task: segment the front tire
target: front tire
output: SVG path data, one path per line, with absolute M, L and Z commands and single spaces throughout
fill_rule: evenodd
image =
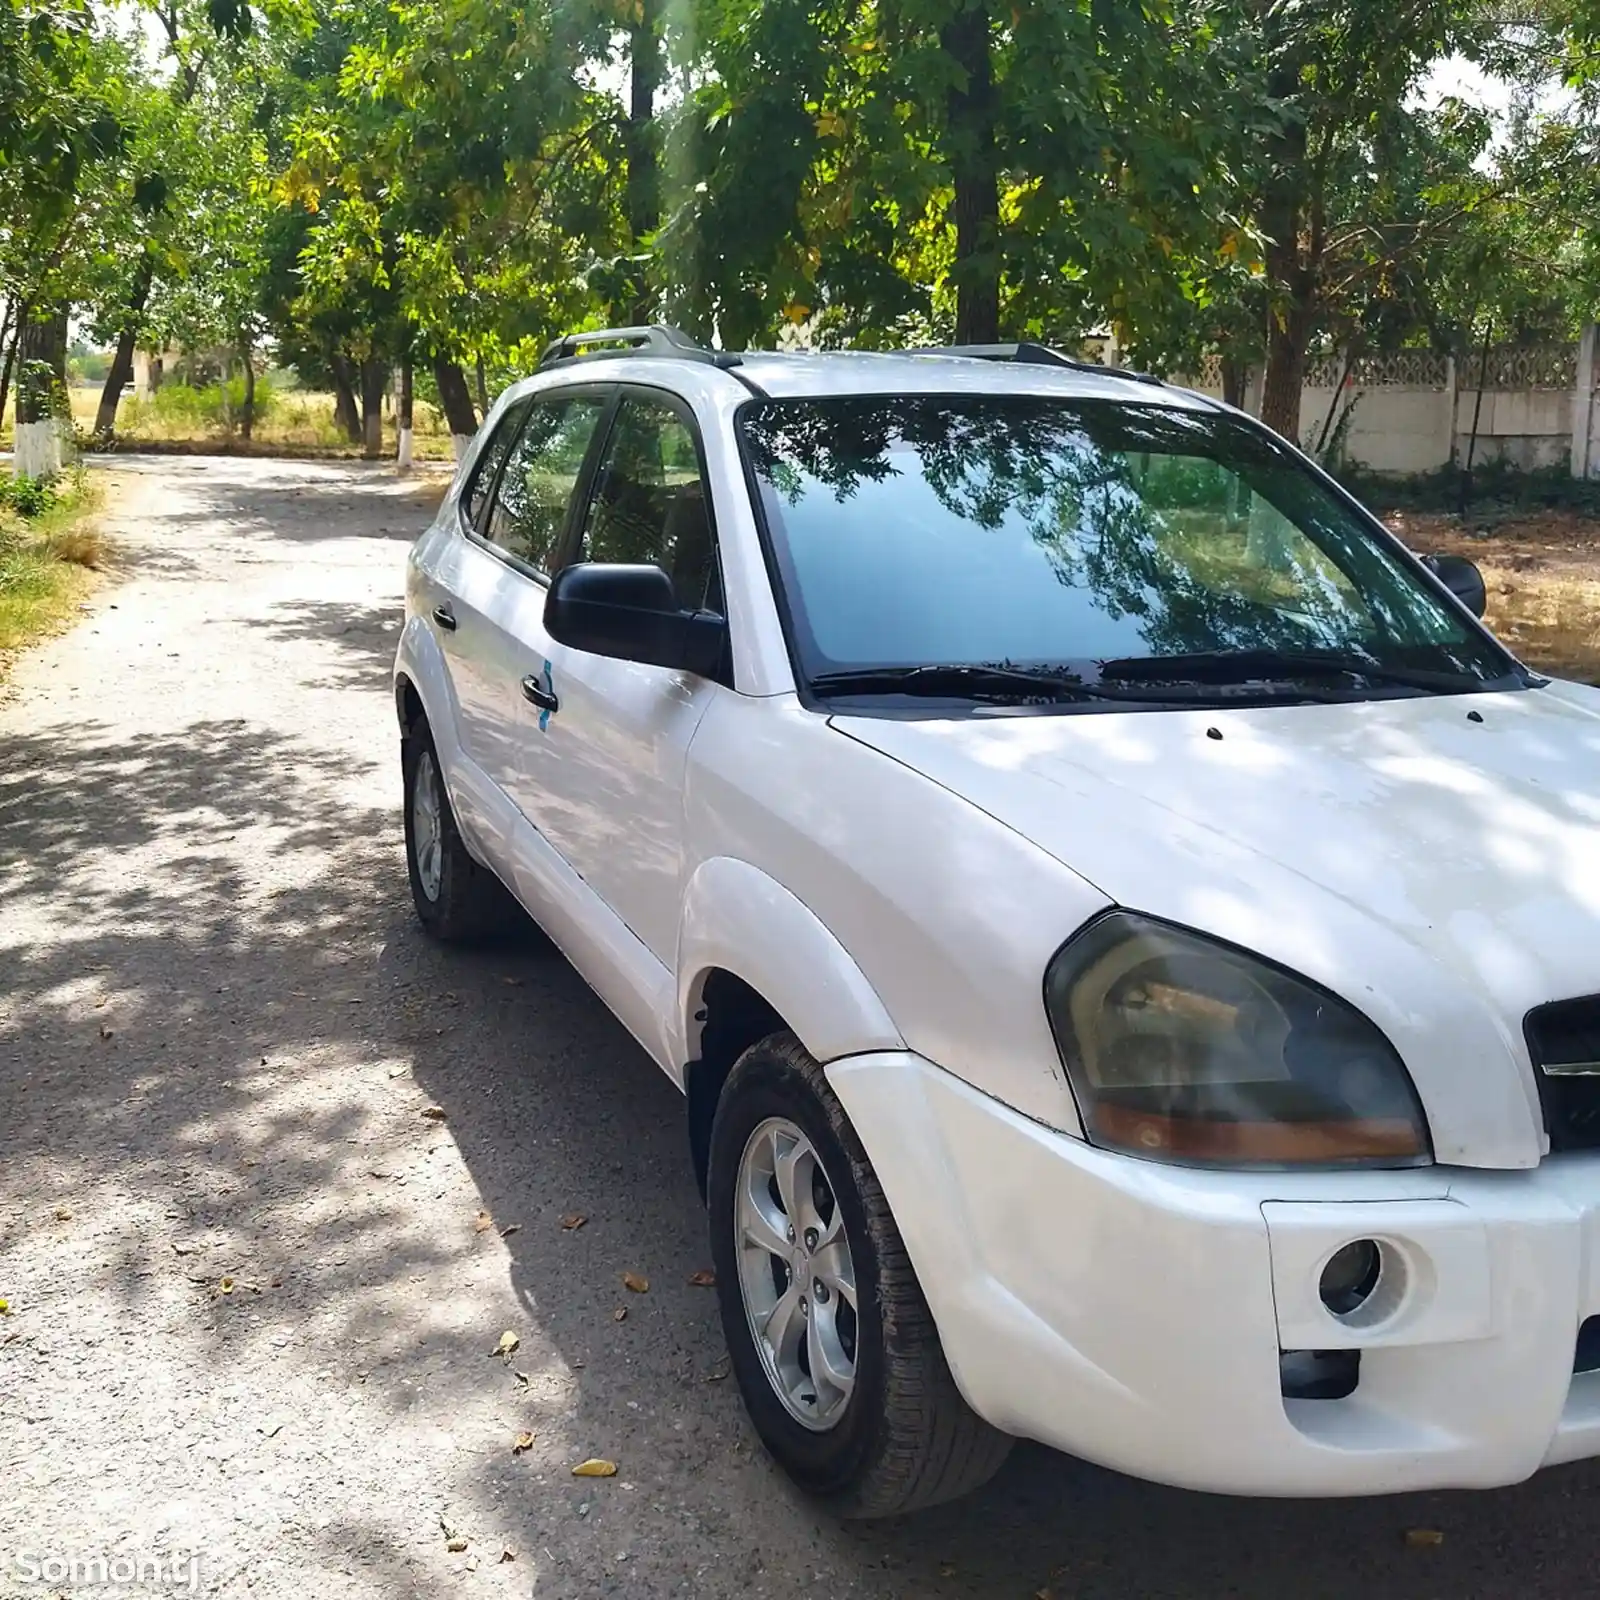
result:
M 961 1398 L 945 1359 L 934 1322 L 873 1168 L 821 1068 L 791 1034 L 781 1032 L 748 1049 L 735 1065 L 719 1100 L 711 1136 L 708 1199 L 722 1321 L 734 1372 L 753 1424 L 769 1452 L 799 1485 L 844 1516 L 892 1516 L 958 1497 L 985 1483 L 1003 1463 L 1013 1441 L 978 1418 Z
M 442 942 L 474 942 L 504 934 L 516 926 L 521 910 L 493 873 L 472 859 L 463 843 L 450 806 L 434 743 L 425 725 L 412 729 L 402 740 L 405 845 L 409 880 L 416 912 L 426 932 Z

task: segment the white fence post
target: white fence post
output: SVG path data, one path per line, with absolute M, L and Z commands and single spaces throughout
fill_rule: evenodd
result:
M 1571 474 L 1579 480 L 1600 476 L 1600 468 L 1594 436 L 1596 349 L 1600 326 L 1592 322 L 1584 326 L 1578 345 L 1575 384 L 1572 399 Z

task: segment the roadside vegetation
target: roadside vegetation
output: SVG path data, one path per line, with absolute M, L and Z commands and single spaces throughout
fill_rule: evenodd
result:
M 5 677 L 8 655 L 63 626 L 90 590 L 106 558 L 106 546 L 97 521 L 105 490 L 95 474 L 80 470 L 52 479 L 22 479 L 0 474 L 0 681 Z
M 146 398 L 129 393 L 121 402 L 114 439 L 97 441 L 93 432 L 101 390 L 76 383 L 66 390 L 72 425 L 78 446 L 208 453 L 349 457 L 363 454 L 364 441 L 352 441 L 338 422 L 336 397 L 331 393 L 303 389 L 290 374 L 263 373 L 255 379 L 252 427 L 247 438 L 242 425 L 243 383 L 236 377 L 225 387 L 220 382 L 198 385 L 171 378 Z M 420 400 L 414 404 L 413 454 L 418 461 L 447 461 L 453 456 L 449 432 L 438 408 Z M 398 420 L 391 406 L 384 411 L 380 440 L 381 454 L 394 456 L 397 445 Z M 0 449 L 11 449 L 14 438 L 15 407 L 8 407 L 0 423 Z

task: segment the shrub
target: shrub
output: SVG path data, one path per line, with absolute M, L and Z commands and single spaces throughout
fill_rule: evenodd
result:
M 23 478 L 8 475 L 0 477 L 0 508 L 8 509 L 21 518 L 36 519 L 58 505 L 62 497 L 58 481 L 54 478 Z
M 235 429 L 244 403 L 244 380 L 237 375 L 227 383 L 227 407 L 224 403 L 224 387 L 220 384 L 197 387 L 171 381 L 164 383 L 147 400 L 131 402 L 124 415 L 124 432 L 131 434 L 143 431 L 170 438 L 199 438 L 211 433 L 228 431 L 230 417 Z M 272 413 L 275 400 L 275 387 L 264 374 L 255 381 L 254 420 L 258 425 Z

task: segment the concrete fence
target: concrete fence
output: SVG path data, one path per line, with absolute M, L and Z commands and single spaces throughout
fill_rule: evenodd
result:
M 1316 362 L 1307 371 L 1301 410 L 1302 444 L 1314 450 L 1326 431 L 1330 437 L 1347 405 L 1353 408 L 1343 442 L 1346 459 L 1375 471 L 1402 474 L 1423 473 L 1466 461 L 1470 446 L 1475 466 L 1497 461 L 1524 469 L 1568 467 L 1576 478 L 1600 478 L 1600 403 L 1597 399 L 1597 326 L 1590 323 L 1576 345 L 1494 348 L 1461 361 L 1420 350 L 1358 359 L 1348 365 L 1342 357 Z M 1222 393 L 1220 362 L 1210 357 L 1190 386 L 1215 396 Z M 1260 373 L 1254 373 L 1246 390 L 1246 410 L 1260 414 Z

